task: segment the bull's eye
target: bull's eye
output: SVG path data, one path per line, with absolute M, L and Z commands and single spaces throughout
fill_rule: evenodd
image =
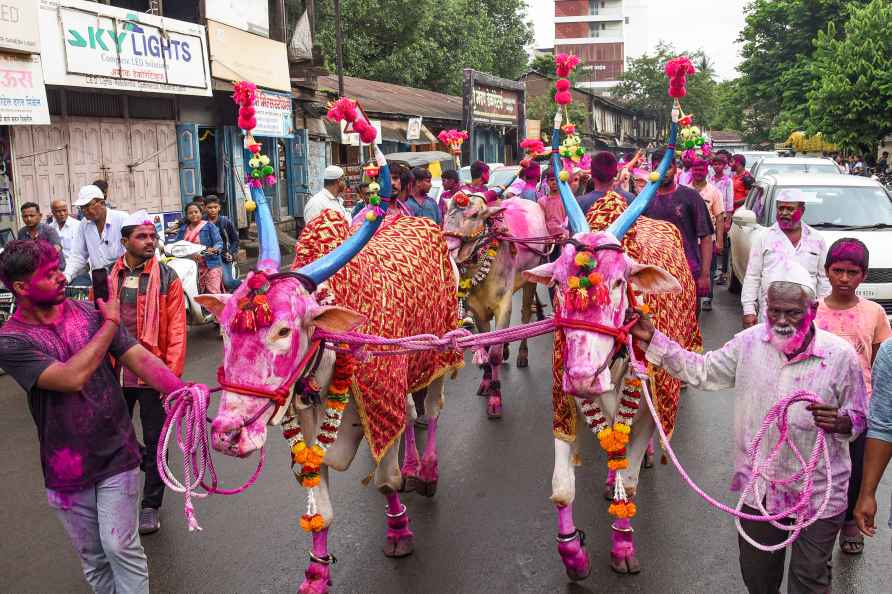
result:
M 276 335 L 280 338 L 284 338 L 290 335 L 291 331 L 290 327 L 285 326 L 280 329 Z

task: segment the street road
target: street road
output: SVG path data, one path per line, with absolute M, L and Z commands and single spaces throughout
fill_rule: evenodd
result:
M 660 465 L 642 472 L 635 531 L 642 571 L 638 576 L 618 576 L 609 569 L 610 528 L 606 502 L 601 495 L 606 459 L 587 432 L 583 437 L 584 466 L 577 469 L 576 522 L 587 534 L 593 574 L 584 582 L 569 584 L 555 548 L 556 514 L 549 500 L 553 454 L 550 426 L 551 340 L 547 335 L 531 342 L 530 369 L 504 368 L 505 416 L 498 422 L 485 419 L 485 400 L 474 395 L 481 373 L 471 365 L 447 386 L 447 403 L 439 431 L 441 459 L 439 489 L 434 500 L 411 494 L 405 496 L 416 538 L 415 554 L 405 559 L 387 559 L 381 552 L 385 532 L 384 497 L 360 482 L 373 469 L 365 447 L 348 473 L 332 473 L 336 519 L 328 542 L 338 561 L 333 567 L 334 592 L 412 592 L 436 593 L 517 592 L 741 592 L 735 528 L 731 518 L 709 507 L 684 484 L 672 466 Z M 149 558 L 152 590 L 156 592 L 295 592 L 303 577 L 310 539 L 297 525 L 306 501 L 290 470 L 288 449 L 278 428 L 270 433 L 267 467 L 258 483 L 244 495 L 197 501 L 197 513 L 204 531 L 189 534 L 182 513 L 182 498 L 168 492 L 162 512 L 162 531 L 142 539 Z M 0 379 L 0 478 L 0 573 L 4 592 L 87 592 L 76 555 L 45 499 L 34 427 L 22 391 L 7 376 Z M 727 489 L 730 476 L 733 391 L 706 394 L 691 389 L 684 393 L 674 446 L 693 477 L 710 493 L 733 505 L 735 500 Z M 892 565 L 887 520 L 892 473 L 888 472 L 879 494 L 881 529 L 860 558 L 834 554 L 834 592 L 888 592 Z M 212 327 L 191 331 L 186 377 L 212 384 L 222 348 Z M 739 329 L 739 302 L 719 287 L 714 311 L 702 314 L 707 348 L 716 348 Z M 218 470 L 230 486 L 248 476 L 257 460 L 238 461 L 217 456 Z

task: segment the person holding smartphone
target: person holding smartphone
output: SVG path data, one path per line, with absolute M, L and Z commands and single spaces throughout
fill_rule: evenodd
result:
M 99 300 L 95 304 L 65 299 L 66 278 L 59 266 L 59 253 L 50 243 L 39 241 L 11 241 L 0 255 L 0 282 L 16 296 L 17 312 L 0 329 L 0 365 L 26 391 L 40 446 L 40 458 L 50 507 L 55 511 L 79 555 L 86 580 L 96 592 L 149 593 L 147 561 L 137 529 L 137 512 L 140 451 L 119 382 L 108 354 L 157 392 L 168 394 L 183 387 L 183 383 L 167 366 L 126 331 L 117 299 Z

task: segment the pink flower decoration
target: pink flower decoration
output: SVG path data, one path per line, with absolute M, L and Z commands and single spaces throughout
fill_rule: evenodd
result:
M 272 186 L 276 184 L 277 180 L 277 178 L 273 175 L 269 175 L 264 178 L 264 183 L 268 186 Z
M 555 56 L 554 60 L 557 76 L 563 78 L 569 76 L 570 72 L 576 67 L 580 60 L 576 55 L 562 53 Z
M 256 290 L 262 287 L 267 284 L 268 280 L 265 274 L 261 273 L 255 273 L 249 278 L 247 282 L 249 289 Z
M 665 72 L 669 80 L 669 85 L 668 94 L 674 98 L 680 98 L 686 96 L 686 76 L 696 74 L 696 69 L 687 56 L 680 56 L 668 61 L 665 67 Z
M 545 149 L 543 141 L 539 139 L 532 138 L 528 138 L 521 141 L 520 146 L 522 148 L 532 155 L 536 155 L 544 153 Z
M 235 83 L 232 97 L 235 103 L 239 104 L 241 106 L 253 106 L 256 99 L 256 86 L 254 83 L 247 81 L 240 81 Z
M 570 81 L 564 78 L 560 78 L 555 83 L 555 87 L 558 92 L 564 92 L 570 90 Z
M 561 105 L 569 105 L 572 101 L 572 96 L 567 90 L 562 92 L 557 92 L 554 98 L 555 102 Z

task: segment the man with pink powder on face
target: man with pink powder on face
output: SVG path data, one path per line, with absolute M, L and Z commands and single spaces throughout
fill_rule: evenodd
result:
M 730 490 L 739 492 L 749 481 L 753 472 L 753 458 L 748 448 L 762 426 L 764 417 L 775 403 L 801 389 L 809 389 L 820 398 L 823 404 L 795 405 L 788 410 L 789 436 L 800 452 L 811 452 L 819 430 L 826 433 L 831 472 L 830 497 L 818 520 L 803 530 L 791 546 L 788 593 L 822 593 L 831 591 L 830 562 L 836 537 L 845 519 L 851 463 L 848 445 L 865 430 L 867 406 L 864 380 L 857 356 L 846 340 L 813 325 L 818 305 L 811 284 L 811 275 L 797 262 L 789 260 L 778 266 L 767 281 L 767 322 L 740 332 L 721 348 L 703 355 L 686 350 L 655 329 L 644 314 L 631 332 L 645 350 L 646 359 L 695 388 L 710 391 L 736 388 L 734 407 L 734 469 Z M 749 593 L 778 593 L 783 579 L 787 551 L 763 552 L 738 536 L 740 569 Z M 801 481 L 774 484 L 771 488 L 760 478 L 757 491 L 766 495 L 759 503 L 750 492 L 742 511 L 757 516 L 760 502 L 770 514 L 790 509 L 800 495 Z M 742 528 L 757 542 L 766 545 L 782 543 L 789 533 L 766 522 L 741 520 Z M 767 474 L 778 479 L 794 476 L 802 468 L 791 448 L 785 447 L 774 460 Z M 827 490 L 827 473 L 822 463 L 816 467 L 809 508 L 812 512 L 820 509 Z M 777 427 L 773 424 L 766 434 L 757 458 L 762 461 L 779 438 Z
M 16 296 L 17 310 L 0 330 L 0 364 L 27 393 L 30 411 L 37 427 L 41 461 L 49 505 L 54 508 L 80 557 L 86 580 L 96 593 L 145 593 L 149 592 L 147 560 L 137 531 L 140 454 L 125 400 L 110 361 L 109 354 L 155 390 L 165 395 L 183 386 L 181 381 L 157 358 L 130 336 L 123 325 L 117 299 L 92 303 L 68 300 L 65 296 L 66 279 L 59 267 L 58 251 L 50 244 L 42 241 L 12 241 L 0 255 L 0 282 Z
M 763 280 L 771 274 L 771 270 L 781 262 L 792 259 L 802 265 L 812 278 L 812 290 L 819 300 L 830 293 L 830 285 L 823 265 L 827 254 L 826 242 L 820 233 L 802 221 L 809 197 L 798 189 L 781 190 L 775 202 L 777 221 L 754 241 L 751 247 L 741 294 L 741 301 L 743 309 L 743 327 L 748 328 L 765 319 L 767 285 Z

